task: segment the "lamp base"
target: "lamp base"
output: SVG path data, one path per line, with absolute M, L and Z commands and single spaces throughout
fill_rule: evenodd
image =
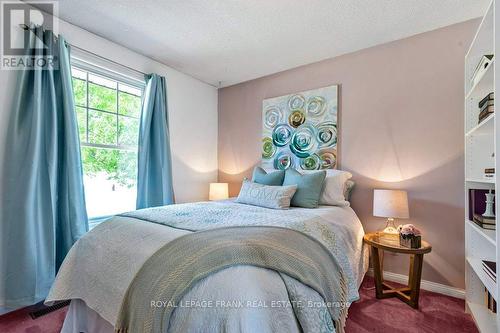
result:
M 383 233 L 388 234 L 395 234 L 395 235 L 399 234 L 399 233 L 395 227 L 389 226 L 390 227 L 386 227 L 383 231 Z
M 399 234 L 397 228 L 394 223 L 394 219 L 392 218 L 388 218 L 387 220 L 385 229 L 383 231 L 384 234 L 388 234 L 395 235 Z

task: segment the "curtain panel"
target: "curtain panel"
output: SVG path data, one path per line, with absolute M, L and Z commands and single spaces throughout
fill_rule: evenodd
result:
M 174 196 L 172 182 L 171 153 L 170 149 L 167 107 L 166 84 L 165 78 L 156 74 L 146 75 L 146 87 L 140 122 L 138 156 L 137 209 L 166 205 L 174 203 Z
M 0 238 L 2 262 L 0 282 L 0 305 L 14 307 L 35 303 L 43 300 L 48 293 L 58 269 L 74 242 L 89 230 L 85 202 L 80 147 L 72 86 L 69 47 L 62 36 L 57 37 L 51 32 L 32 26 L 29 33 L 30 39 L 24 55 L 48 58 L 52 54 L 57 62 L 55 68 L 21 70 L 13 109 L 10 116 L 4 163 L 3 188 Z

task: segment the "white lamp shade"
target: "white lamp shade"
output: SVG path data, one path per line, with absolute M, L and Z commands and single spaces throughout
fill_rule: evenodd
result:
M 227 199 L 228 197 L 228 183 L 210 183 L 209 195 L 209 199 L 210 201 Z
M 385 190 L 375 189 L 374 192 L 373 211 L 373 215 L 378 217 L 397 218 L 409 218 L 409 213 L 407 192 L 400 190 Z

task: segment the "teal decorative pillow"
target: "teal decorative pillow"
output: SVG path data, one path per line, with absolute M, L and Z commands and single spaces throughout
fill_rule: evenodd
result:
M 296 185 L 288 186 L 269 186 L 251 182 L 247 180 L 244 180 L 239 194 L 236 200 L 237 203 L 246 204 L 275 209 L 288 209 L 290 206 L 290 202 L 295 192 L 297 187 Z
M 293 169 L 287 169 L 285 173 L 285 178 L 282 186 L 297 185 L 297 190 L 291 201 L 291 206 L 310 208 L 314 208 L 318 207 L 319 202 L 323 187 L 323 183 L 326 176 L 326 172 L 325 170 L 307 174 L 302 174 Z
M 252 181 L 256 183 L 265 185 L 274 186 L 281 186 L 283 182 L 285 175 L 285 171 L 283 170 L 276 171 L 274 172 L 268 173 L 263 169 L 260 167 L 255 167 L 253 172 Z

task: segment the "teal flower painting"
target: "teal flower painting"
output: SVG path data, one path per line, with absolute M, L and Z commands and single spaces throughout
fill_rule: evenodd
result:
M 338 85 L 326 87 L 263 100 L 262 167 L 270 169 L 282 169 L 293 168 L 305 170 L 336 169 L 337 165 L 338 123 Z

